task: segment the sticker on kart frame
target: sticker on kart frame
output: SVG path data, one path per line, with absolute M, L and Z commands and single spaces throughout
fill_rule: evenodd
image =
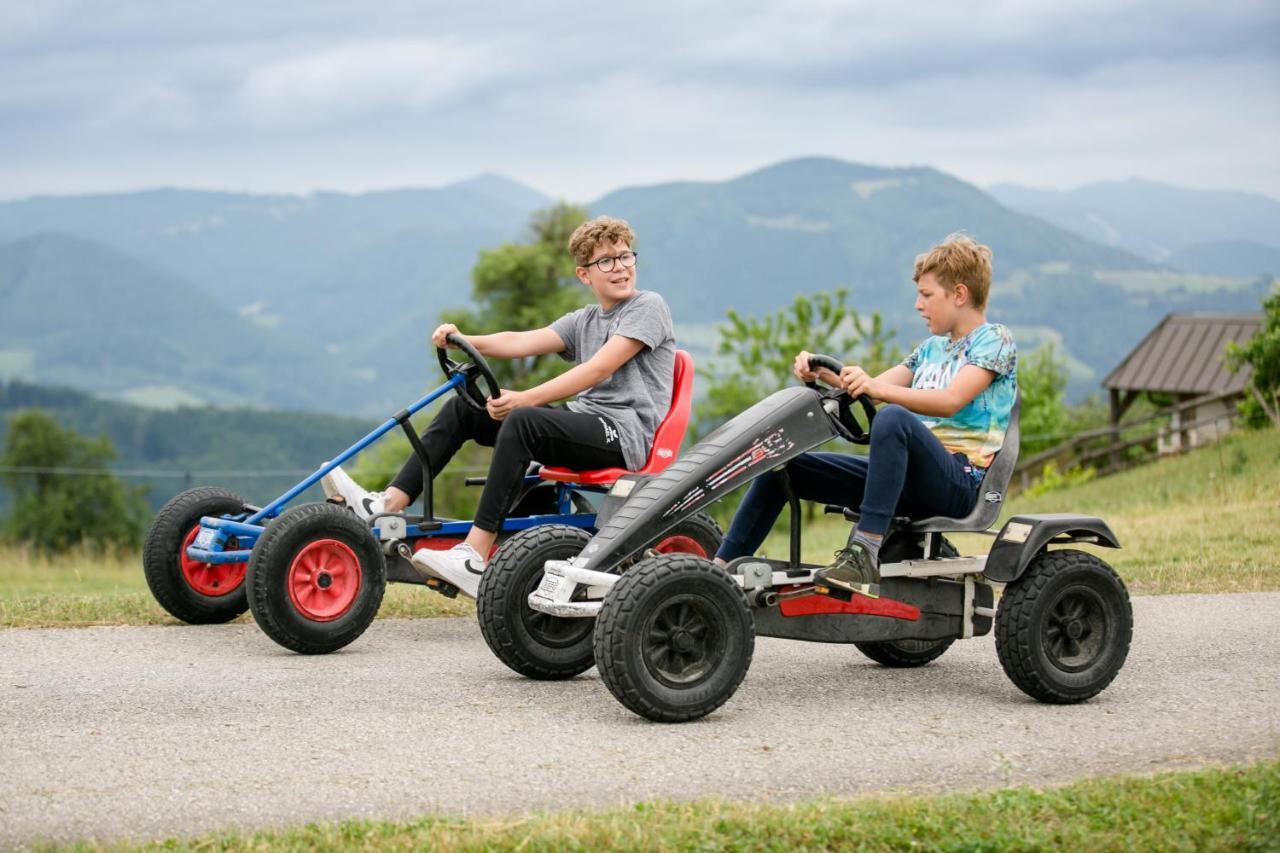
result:
M 542 597 L 549 598 L 553 598 L 560 588 L 562 584 L 566 579 L 565 575 L 559 570 L 554 568 L 547 568 L 545 572 L 536 594 Z
M 1020 522 L 1009 522 L 1006 526 L 1000 537 L 1001 540 L 1017 543 L 1025 543 L 1034 529 L 1033 525 Z

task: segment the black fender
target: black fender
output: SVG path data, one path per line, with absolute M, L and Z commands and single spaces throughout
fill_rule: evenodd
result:
M 1120 548 L 1118 540 L 1107 524 L 1101 518 L 1066 513 L 1013 516 L 1005 523 L 987 557 L 983 574 L 990 580 L 1002 583 L 1010 583 L 1018 579 L 1032 559 L 1051 544 L 1085 543 L 1114 548 Z

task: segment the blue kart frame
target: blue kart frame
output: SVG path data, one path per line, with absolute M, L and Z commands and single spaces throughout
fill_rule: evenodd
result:
M 408 434 L 425 469 L 423 521 L 406 524 L 404 537 L 411 540 L 423 537 L 465 537 L 472 527 L 472 521 L 434 519 L 430 464 L 410 423 L 411 418 L 443 395 L 464 385 L 467 379 L 456 373 L 446 382 L 385 422 L 275 500 L 260 509 L 249 508 L 244 512 L 200 519 L 200 530 L 193 544 L 186 549 L 188 559 L 208 564 L 247 563 L 257 540 L 263 534 L 267 523 L 279 516 L 292 501 L 319 482 L 325 476 L 399 426 Z M 576 491 L 592 491 L 602 493 L 607 489 L 577 484 L 555 483 L 557 514 L 505 518 L 500 531 L 507 534 L 545 524 L 560 524 L 594 530 L 595 514 L 573 513 L 572 495 Z M 547 482 L 536 476 L 526 476 L 525 484 L 529 486 Z M 481 485 L 484 478 L 468 478 L 467 485 Z M 375 524 L 372 531 L 376 538 L 382 533 Z M 235 541 L 234 550 L 226 550 L 228 543 Z
M 444 580 L 421 576 L 410 561 L 416 549 L 449 547 L 467 536 L 474 522 L 434 517 L 431 462 L 410 418 L 449 392 L 457 393 L 466 405 L 482 411 L 488 399 L 501 393 L 486 360 L 464 339 L 450 335 L 449 343 L 470 359 L 455 363 L 442 348 L 436 351 L 446 382 L 393 416 L 266 506 L 250 506 L 241 496 L 220 487 L 199 487 L 179 494 L 159 511 L 147 535 L 143 558 L 146 580 L 157 601 L 175 618 L 193 624 L 226 622 L 250 610 L 262 630 L 283 646 L 302 653 L 325 653 L 345 646 L 361 635 L 377 614 L 387 582 L 417 583 L 454 598 L 460 590 Z M 398 427 L 403 430 L 424 470 L 423 514 L 381 513 L 364 522 L 338 499 L 292 506 L 292 502 L 335 469 Z M 499 529 L 499 542 L 535 527 L 583 535 L 596 533 L 598 497 L 608 492 L 613 482 L 570 482 L 531 474 Z M 719 534 L 696 541 L 697 527 L 692 539 L 686 530 L 655 544 L 661 550 L 714 552 Z M 486 478 L 467 478 L 466 485 L 482 485 Z M 680 421 L 680 434 L 671 439 L 677 449 L 685 422 Z M 668 461 L 675 450 L 663 448 Z

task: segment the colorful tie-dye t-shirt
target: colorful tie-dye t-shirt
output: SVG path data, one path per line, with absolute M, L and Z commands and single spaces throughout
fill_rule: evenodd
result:
M 919 345 L 902 363 L 913 371 L 912 388 L 925 389 L 947 388 L 961 369 L 970 363 L 997 374 L 993 382 L 955 415 L 945 418 L 919 415 L 922 421 L 949 451 L 964 453 L 975 468 L 974 475 L 979 478 L 1003 443 L 1016 393 L 1016 348 L 1009 330 L 1001 324 L 985 323 L 954 343 L 948 335 L 932 336 Z

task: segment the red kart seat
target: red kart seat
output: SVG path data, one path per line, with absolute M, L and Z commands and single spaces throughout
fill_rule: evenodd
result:
M 660 473 L 676 458 L 687 428 L 691 410 L 694 369 L 693 359 L 687 351 L 676 350 L 672 402 L 668 413 L 656 430 L 649 456 L 643 468 L 635 472 L 620 468 L 609 468 L 590 471 L 576 471 L 565 468 L 544 466 L 539 473 L 541 479 L 585 485 L 609 486 L 622 476 L 629 474 L 639 474 L 648 475 Z

